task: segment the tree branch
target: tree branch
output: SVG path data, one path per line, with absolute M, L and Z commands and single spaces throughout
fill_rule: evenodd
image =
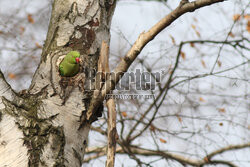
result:
M 180 3 L 180 5 L 174 10 L 169 14 L 162 19 L 149 30 L 149 31 L 141 33 L 140 35 L 126 55 L 117 66 L 114 71 L 115 75 L 115 77 L 109 76 L 103 87 L 102 92 L 101 90 L 101 95 L 95 102 L 94 106 L 99 106 L 104 99 L 105 95 L 109 92 L 115 88 L 116 83 L 118 83 L 120 79 L 127 70 L 142 50 L 146 45 L 148 43 L 157 35 L 164 29 L 172 23 L 178 18 L 182 15 L 188 12 L 192 12 L 202 7 L 210 5 L 216 3 L 224 1 L 225 0 L 196 0 L 198 1 L 190 2 Z M 95 107 L 88 110 L 88 113 L 94 114 L 96 111 L 94 110 L 98 108 L 99 107 Z M 89 115 L 88 118 L 90 118 Z
M 107 122 L 108 126 L 107 135 L 108 139 L 107 150 L 107 156 L 106 167 L 114 167 L 115 161 L 116 143 L 117 134 L 116 125 L 116 112 L 115 103 L 114 99 L 110 98 L 112 99 L 107 99 L 106 104 L 108 111 L 108 120 Z M 98 72 L 100 72 L 104 74 L 102 77 L 103 80 L 105 80 L 107 74 L 110 73 L 109 62 L 109 49 L 108 45 L 104 40 L 102 43 L 100 55 L 98 63 Z
M 183 164 L 194 166 L 199 166 L 199 167 L 210 164 L 223 164 L 232 167 L 237 167 L 236 165 L 231 162 L 223 160 L 211 160 L 211 158 L 227 151 L 230 151 L 238 149 L 246 148 L 250 147 L 250 143 L 244 143 L 246 144 L 235 145 L 231 145 L 217 150 L 213 152 L 212 152 L 202 159 L 201 160 L 197 159 L 193 159 L 186 157 L 185 156 L 167 152 L 165 151 L 150 150 L 150 149 L 141 148 L 134 146 L 129 146 L 130 151 L 133 155 L 134 154 L 145 156 L 158 156 L 162 157 L 166 159 L 171 159 Z M 92 160 L 94 158 L 92 157 L 97 157 L 104 156 L 107 149 L 103 148 L 88 148 L 85 153 L 97 153 L 97 155 L 91 157 Z M 127 154 L 127 152 L 120 147 L 118 147 L 115 151 L 119 154 Z M 89 158 L 88 161 L 90 160 Z
M 217 155 L 230 150 L 231 152 L 231 150 L 235 150 L 245 148 L 250 147 L 250 142 L 248 143 L 237 145 L 230 145 L 226 147 L 222 148 L 210 153 L 210 154 L 207 155 L 207 158 L 210 159 Z
M 162 89 L 157 97 L 154 101 L 145 112 L 133 127 L 128 134 L 126 139 L 129 140 L 133 140 L 139 136 L 150 126 L 154 119 L 158 111 L 164 100 L 166 95 L 167 95 L 170 85 L 173 80 L 173 77 L 175 72 L 178 67 L 180 57 L 182 49 L 184 43 L 182 41 L 181 44 L 180 44 L 176 58 L 175 64 L 165 85 Z M 131 137 L 132 133 L 136 131 L 135 130 L 137 127 L 143 120 L 146 116 L 151 110 L 155 105 L 156 109 L 153 115 L 153 116 L 145 127 L 138 133 L 135 136 Z M 160 100 L 160 103 L 158 104 L 156 103 Z M 163 94 L 163 98 L 160 97 L 162 97 Z M 161 98 L 161 100 L 159 99 Z
M 205 6 L 224 1 L 225 0 L 199 0 L 192 2 L 183 4 L 181 3 L 176 9 L 166 16 L 151 28 L 148 32 L 144 32 L 140 34 L 140 35 L 132 47 L 127 54 L 117 66 L 114 71 L 116 75 L 114 79 L 113 83 L 110 88 L 107 82 L 111 82 L 109 80 L 106 82 L 103 90 L 102 93 L 104 95 L 111 90 L 113 90 L 116 84 L 124 73 L 125 72 L 126 72 L 135 59 L 146 45 L 148 43 L 152 40 L 153 40 L 155 36 L 159 34 L 159 33 L 173 22 L 182 15 L 188 12 L 192 12 L 195 10 Z M 113 78 L 108 78 L 111 79 Z
M 116 112 L 115 103 L 114 99 L 108 99 L 106 103 L 107 104 L 108 112 L 108 141 L 107 152 L 107 156 L 106 167 L 114 167 L 115 160 L 116 146 L 116 141 L 118 137 L 117 131 L 116 128 Z

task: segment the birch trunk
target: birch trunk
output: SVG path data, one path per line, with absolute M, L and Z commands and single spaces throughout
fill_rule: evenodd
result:
M 0 167 L 10 167 L 41 166 L 51 167 L 52 166 L 80 167 L 82 163 L 84 155 L 84 151 L 87 144 L 88 135 L 90 124 L 97 119 L 98 113 L 91 121 L 85 119 L 87 110 L 93 93 L 88 88 L 93 85 L 90 81 L 92 77 L 89 72 L 97 69 L 97 64 L 102 41 L 110 41 L 110 24 L 115 6 L 115 1 L 102 0 L 98 1 L 94 0 L 55 0 L 53 6 L 47 38 L 43 50 L 40 63 L 34 75 L 29 89 L 18 93 L 14 92 L 5 80 L 1 72 L 0 75 Z M 60 77 L 58 70 L 58 66 L 63 57 L 71 50 L 76 50 L 80 52 L 81 56 L 81 71 L 74 77 L 70 78 Z M 80 120 L 86 120 L 81 127 Z

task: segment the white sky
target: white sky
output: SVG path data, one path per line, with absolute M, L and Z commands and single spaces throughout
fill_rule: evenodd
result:
M 200 39 L 215 40 L 225 40 L 227 33 L 225 30 L 232 26 L 233 22 L 232 17 L 241 11 L 241 7 L 246 5 L 236 4 L 236 1 L 226 1 L 226 2 L 203 8 L 193 13 L 185 14 L 157 36 L 154 40 L 148 44 L 138 58 L 143 59 L 150 65 L 157 60 L 162 55 L 161 62 L 153 66 L 156 71 L 163 70 L 167 71 L 169 67 L 174 61 L 177 53 L 173 46 L 170 36 L 174 37 L 176 45 L 183 41 Z M 113 55 L 125 55 L 129 48 L 129 44 L 118 34 L 122 34 L 132 44 L 141 32 L 146 31 L 163 17 L 171 10 L 161 3 L 157 2 L 149 2 L 143 1 L 139 2 L 127 0 L 118 2 L 112 22 L 111 39 L 111 64 L 114 63 L 119 59 Z M 190 83 L 190 85 L 183 85 L 182 91 L 191 91 L 195 88 L 204 93 L 211 92 L 220 94 L 237 95 L 250 94 L 249 83 L 238 81 L 233 82 L 225 78 L 209 77 L 208 78 Z M 178 75 L 194 75 L 208 72 L 215 60 L 218 48 L 211 49 L 211 47 L 202 47 L 203 57 L 200 57 L 200 52 L 193 48 L 186 46 L 183 51 L 186 53 L 186 60 L 181 59 L 179 71 L 177 70 Z M 218 145 L 213 144 L 209 147 L 209 140 L 204 141 L 202 144 L 207 150 L 211 151 L 220 146 L 250 141 L 250 132 L 234 125 L 229 125 L 226 121 L 223 127 L 218 126 L 214 121 L 212 127 L 216 128 L 216 132 L 235 134 L 224 140 L 216 134 L 207 137 L 218 141 Z M 20 17 L 26 17 L 27 13 L 34 13 L 46 6 L 48 1 L 44 1 L 36 0 L 31 1 L 27 0 L 0 0 L 0 14 L 4 14 L 8 15 L 19 9 L 25 8 L 25 10 L 20 10 L 17 15 Z M 17 36 L 15 41 L 11 41 L 7 45 L 12 47 L 21 42 L 25 48 L 30 48 L 36 42 L 42 44 L 46 36 L 47 19 L 49 19 L 48 11 L 51 9 L 47 9 L 47 12 L 39 12 L 33 18 L 39 23 L 32 26 L 27 26 L 27 34 L 31 31 L 35 33 L 30 42 L 22 42 L 22 38 Z M 228 117 L 234 118 L 234 122 L 244 123 L 249 125 L 249 96 L 244 99 L 238 99 L 231 102 L 227 109 Z M 18 72 L 19 67 L 16 62 L 20 58 L 15 53 L 2 51 L 0 65 L 1 70 L 7 73 L 10 72 L 14 73 Z M 203 117 L 209 117 L 216 116 L 220 120 L 226 118 L 214 113 L 214 106 L 219 107 L 227 107 L 227 104 L 223 102 L 221 98 L 217 97 L 206 97 L 205 105 L 200 108 L 204 110 Z M 230 50 L 222 52 L 221 60 L 222 64 L 220 68 L 216 66 L 215 71 L 225 69 L 241 63 L 245 59 Z M 162 148 L 169 150 L 192 152 L 192 146 L 187 146 L 187 143 L 183 142 L 169 136 L 158 136 L 167 138 L 168 144 L 160 144 Z M 236 152 L 225 154 L 224 159 L 234 155 L 238 160 L 242 160 L 241 166 L 246 167 L 250 166 L 249 160 L 250 150 L 248 149 L 240 152 Z M 231 73 L 224 74 L 231 77 L 250 79 L 250 65 L 246 65 Z M 188 126 L 188 122 L 183 121 L 183 125 L 171 118 L 167 123 L 163 121 L 157 123 L 162 126 L 168 126 L 172 130 L 177 130 Z M 105 139 L 94 132 L 90 132 L 90 145 L 104 145 Z M 135 163 L 126 156 L 122 156 L 116 160 L 116 166 L 121 166 L 122 162 L 126 166 L 135 166 Z M 181 95 L 171 91 L 168 95 L 175 98 L 169 100 L 175 101 L 178 105 L 185 104 L 185 98 Z M 136 142 L 150 148 L 153 143 L 151 138 L 143 137 Z M 100 160 L 92 162 L 84 167 L 97 166 L 103 166 L 106 156 Z M 236 25 L 232 32 L 239 38 L 241 35 L 241 27 L 245 26 Z M 19 79 L 26 88 L 30 84 L 31 76 Z M 195 127 L 187 127 L 194 130 L 201 129 L 205 126 L 203 122 L 194 122 Z M 6 24 L 6 20 L 0 20 L 0 30 L 9 28 L 11 24 Z M 17 80 L 11 80 L 7 78 L 13 87 L 20 90 L 20 85 L 17 85 Z M 198 37 L 191 25 L 194 25 L 202 37 Z M 171 1 L 171 9 L 175 8 L 177 1 Z M 160 167 L 164 166 L 161 161 L 153 165 Z M 201 63 L 201 58 L 207 64 L 205 69 Z M 184 110 L 188 114 L 193 115 L 192 110 Z M 250 40 L 250 33 L 243 34 Z M 204 156 L 206 152 L 199 150 L 201 155 Z M 250 1 L 244 0 L 240 3 L 245 4 Z M 16 30 L 11 28 L 10 32 L 14 34 Z M 250 58 L 250 53 L 245 53 L 248 59 Z M 245 13 L 250 13 L 249 7 Z M 30 68 L 34 72 L 35 66 Z M 187 72 L 186 69 L 193 69 Z M 203 140 L 197 137 L 196 140 Z M 173 166 L 179 166 L 176 164 L 172 164 Z M 235 84 L 238 86 L 229 86 Z M 245 24 L 246 20 L 241 23 Z M 45 21 L 41 18 L 46 18 Z M 137 66 L 133 65 L 134 69 Z

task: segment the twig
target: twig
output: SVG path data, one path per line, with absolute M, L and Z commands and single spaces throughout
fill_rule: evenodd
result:
M 130 153 L 145 156 L 158 156 L 162 157 L 166 159 L 171 159 L 176 161 L 182 164 L 200 167 L 210 164 L 223 164 L 232 167 L 237 167 L 236 165 L 231 162 L 223 160 L 212 160 L 211 158 L 215 156 L 223 153 L 227 151 L 237 150 L 238 149 L 242 149 L 250 147 L 250 143 L 244 143 L 246 144 L 235 145 L 231 145 L 217 150 L 213 152 L 212 152 L 202 159 L 200 159 L 202 160 L 189 158 L 184 156 L 173 153 L 172 153 L 165 151 L 159 151 L 148 149 L 138 147 L 134 146 L 126 146 L 129 147 Z M 97 148 L 93 149 L 88 149 L 90 150 L 86 152 L 89 153 L 98 153 L 99 157 L 100 157 L 101 153 L 106 150 L 101 148 L 100 148 Z M 128 153 L 121 148 L 123 147 L 118 147 L 115 151 L 119 154 L 126 154 Z
M 211 70 L 210 73 L 213 73 L 214 70 L 219 58 L 221 54 L 221 52 L 225 44 L 225 43 L 222 43 L 221 48 L 220 46 L 219 51 L 215 61 Z M 230 35 L 230 33 L 234 27 L 236 23 L 238 20 L 238 18 L 233 24 L 230 29 L 230 30 L 225 39 L 225 42 L 227 41 Z M 242 16 L 247 8 L 248 10 L 248 7 L 250 4 L 249 2 L 248 4 L 244 10 L 243 10 L 241 14 Z
M 128 69 L 142 50 L 146 45 L 148 43 L 157 35 L 164 29 L 172 23 L 178 18 L 184 14 L 188 12 L 192 12 L 199 8 L 220 2 L 223 2 L 225 0 L 199 0 L 191 2 L 189 2 L 184 0 L 178 7 L 169 14 L 162 19 L 149 30 L 149 31 L 141 33 L 136 41 L 127 54 L 120 62 L 117 66 L 114 71 L 116 77 L 110 76 L 109 75 L 101 91 L 100 95 L 93 103 L 90 107 L 87 112 L 87 120 L 91 120 L 90 119 L 95 113 L 98 108 L 98 107 L 102 102 L 104 99 L 105 95 L 115 88 L 115 86 L 119 81 L 123 75 Z

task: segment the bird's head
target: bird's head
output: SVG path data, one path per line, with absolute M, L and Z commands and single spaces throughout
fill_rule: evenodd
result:
M 66 57 L 70 63 L 77 64 L 81 63 L 80 62 L 80 53 L 77 51 L 70 51 L 66 56 Z

